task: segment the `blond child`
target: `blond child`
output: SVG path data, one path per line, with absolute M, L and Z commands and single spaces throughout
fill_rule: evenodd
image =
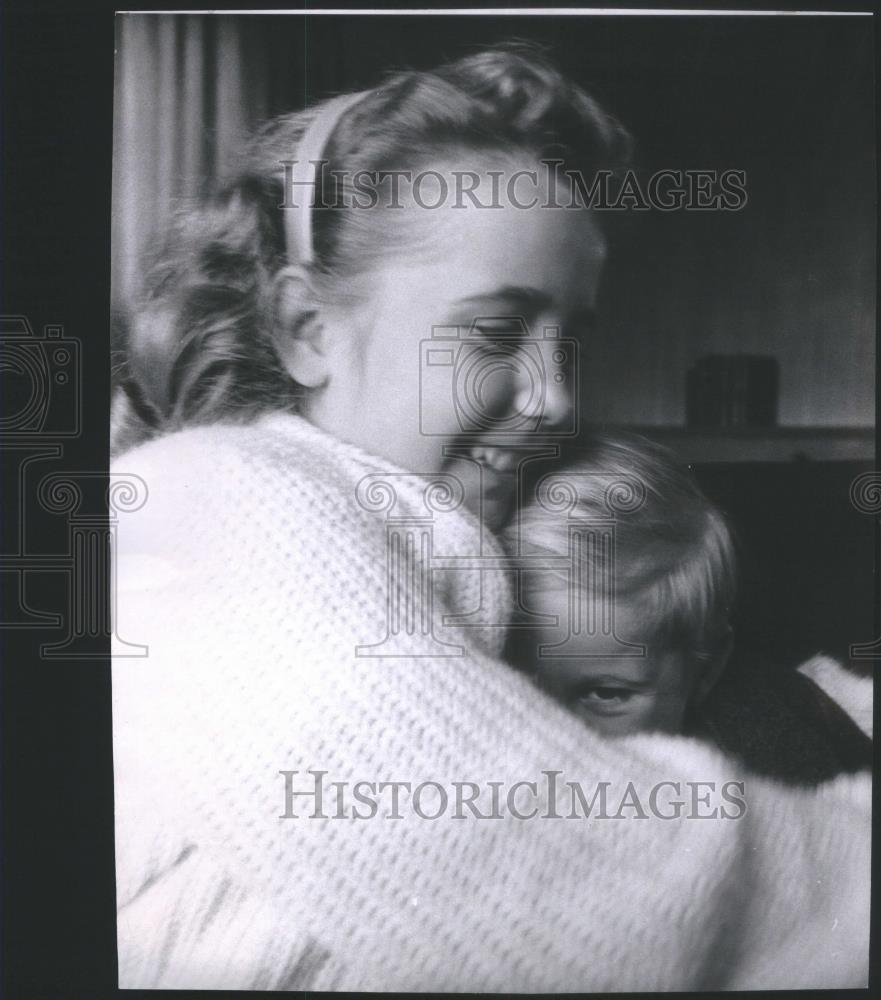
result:
M 598 437 L 580 460 L 537 484 L 536 495 L 507 531 L 508 542 L 523 558 L 519 579 L 519 611 L 510 642 L 511 658 L 532 672 L 536 683 L 572 709 L 593 729 L 616 735 L 647 729 L 681 733 L 724 669 L 733 644 L 730 618 L 735 591 L 735 561 L 731 534 L 722 513 L 704 496 L 688 470 L 678 464 L 666 450 L 635 436 Z M 563 490 L 573 499 L 570 509 L 560 512 L 552 501 Z

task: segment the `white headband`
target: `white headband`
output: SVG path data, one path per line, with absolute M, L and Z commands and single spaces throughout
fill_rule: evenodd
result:
M 285 180 L 296 203 L 284 209 L 284 223 L 289 263 L 310 264 L 314 259 L 312 211 L 316 193 L 318 170 L 325 147 L 341 116 L 351 107 L 367 95 L 369 90 L 333 98 L 324 104 L 309 124 L 298 145 L 296 162 Z M 303 202 L 296 201 L 299 192 L 303 192 Z

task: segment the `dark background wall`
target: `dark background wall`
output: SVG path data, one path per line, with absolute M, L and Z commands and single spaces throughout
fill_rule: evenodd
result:
M 871 674 L 873 663 L 863 655 L 850 659 L 851 647 L 874 641 L 878 601 L 873 572 L 878 556 L 876 545 L 876 520 L 849 502 L 850 485 L 867 467 L 861 462 L 715 463 L 694 466 L 694 473 L 704 491 L 726 514 L 734 532 L 738 561 L 738 595 L 734 618 L 737 651 L 744 657 L 759 655 L 780 666 L 794 666 L 820 651 L 835 657 L 859 673 Z
M 639 173 L 660 169 L 745 169 L 749 202 L 741 212 L 629 213 L 624 225 L 616 227 L 614 249 L 601 295 L 599 329 L 586 348 L 588 376 L 582 410 L 589 420 L 665 426 L 684 422 L 684 371 L 702 353 L 741 352 L 776 354 L 782 364 L 780 423 L 795 426 L 869 426 L 874 420 L 875 167 L 871 21 L 867 18 L 395 17 L 283 17 L 209 18 L 129 15 L 118 18 L 114 284 L 117 309 L 123 307 L 137 272 L 137 247 L 178 197 L 193 194 L 223 168 L 242 136 L 264 116 L 293 108 L 329 93 L 370 86 L 389 68 L 427 66 L 510 36 L 546 42 L 563 69 L 590 89 L 636 135 Z

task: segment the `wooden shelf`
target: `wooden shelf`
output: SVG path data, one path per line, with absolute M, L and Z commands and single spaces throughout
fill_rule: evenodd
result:
M 875 430 L 871 427 L 789 427 L 732 429 L 728 428 L 705 429 L 676 426 L 616 425 L 596 428 L 637 433 L 670 448 L 684 461 L 692 463 L 727 462 L 783 462 L 799 460 L 822 461 L 852 461 L 875 462 Z

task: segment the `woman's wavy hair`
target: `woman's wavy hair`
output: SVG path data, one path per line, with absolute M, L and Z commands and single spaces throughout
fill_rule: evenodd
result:
M 283 222 L 284 162 L 295 159 L 298 144 L 319 106 L 271 120 L 258 131 L 243 154 L 240 173 L 197 207 L 179 213 L 147 269 L 143 289 L 127 322 L 118 370 L 122 392 L 114 400 L 110 448 L 117 453 L 145 438 L 191 425 L 224 421 L 245 422 L 268 410 L 296 410 L 304 392 L 283 368 L 274 345 L 274 277 L 287 262 Z M 396 72 L 342 115 L 325 147 L 326 177 L 418 168 L 450 159 L 451 152 L 527 153 L 535 157 L 561 160 L 566 170 L 618 169 L 629 158 L 630 136 L 585 91 L 562 76 L 539 48 L 512 42 L 427 71 Z M 347 278 L 368 268 L 377 255 L 376 213 L 342 206 L 313 213 L 314 279 L 328 297 L 342 292 Z M 320 178 L 315 202 L 335 206 L 321 191 Z

